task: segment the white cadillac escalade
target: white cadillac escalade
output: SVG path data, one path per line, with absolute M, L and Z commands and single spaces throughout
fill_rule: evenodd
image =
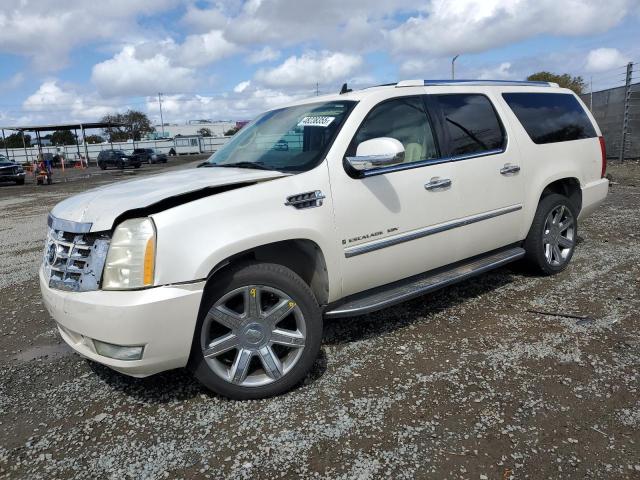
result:
M 71 197 L 52 209 L 40 277 L 43 299 L 64 340 L 81 355 L 126 374 L 141 377 L 186 365 L 203 385 L 222 395 L 238 399 L 258 398 L 282 393 L 300 382 L 314 363 L 320 349 L 323 317 L 348 317 L 373 312 L 523 258 L 543 274 L 555 274 L 567 267 L 576 245 L 578 223 L 602 202 L 608 191 L 604 145 L 598 126 L 579 98 L 570 91 L 545 82 L 463 81 L 451 82 L 419 80 L 352 91 L 344 87 L 339 94 L 312 98 L 261 114 L 198 168 L 113 184 Z

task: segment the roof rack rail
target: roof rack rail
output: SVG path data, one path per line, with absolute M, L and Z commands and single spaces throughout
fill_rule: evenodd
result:
M 396 87 L 421 86 L 454 85 L 459 85 L 461 84 L 473 86 L 489 86 L 493 85 L 506 86 L 533 86 L 554 87 L 558 87 L 557 83 L 542 81 L 534 81 L 502 80 L 490 80 L 468 79 L 462 79 L 458 80 L 409 80 L 401 81 L 396 84 Z

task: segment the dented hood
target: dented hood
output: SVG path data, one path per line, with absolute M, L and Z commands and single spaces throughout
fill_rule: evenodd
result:
M 138 179 L 119 182 L 93 189 L 66 199 L 54 207 L 51 213 L 55 218 L 76 222 L 92 224 L 90 231 L 110 230 L 116 218 L 127 211 L 151 206 L 169 198 L 199 191 L 208 190 L 215 194 L 215 188 L 218 187 L 263 181 L 285 176 L 283 172 L 232 168 L 214 168 L 197 168 L 148 176 Z

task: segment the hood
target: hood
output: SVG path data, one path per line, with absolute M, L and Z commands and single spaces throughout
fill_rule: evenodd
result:
M 50 214 L 56 218 L 75 222 L 92 224 L 90 231 L 104 231 L 112 228 L 114 220 L 127 211 L 151 206 L 169 198 L 204 190 L 213 189 L 211 194 L 215 194 L 215 188 L 238 184 L 259 182 L 289 175 L 281 172 L 231 168 L 196 168 L 174 172 L 169 172 L 133 180 L 119 182 L 87 191 L 69 198 L 56 205 Z

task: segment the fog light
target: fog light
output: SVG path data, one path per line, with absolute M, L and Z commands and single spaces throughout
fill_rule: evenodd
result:
M 144 346 L 122 346 L 99 341 L 94 339 L 93 342 L 96 350 L 98 354 L 104 356 L 115 359 L 129 361 L 142 359 Z

